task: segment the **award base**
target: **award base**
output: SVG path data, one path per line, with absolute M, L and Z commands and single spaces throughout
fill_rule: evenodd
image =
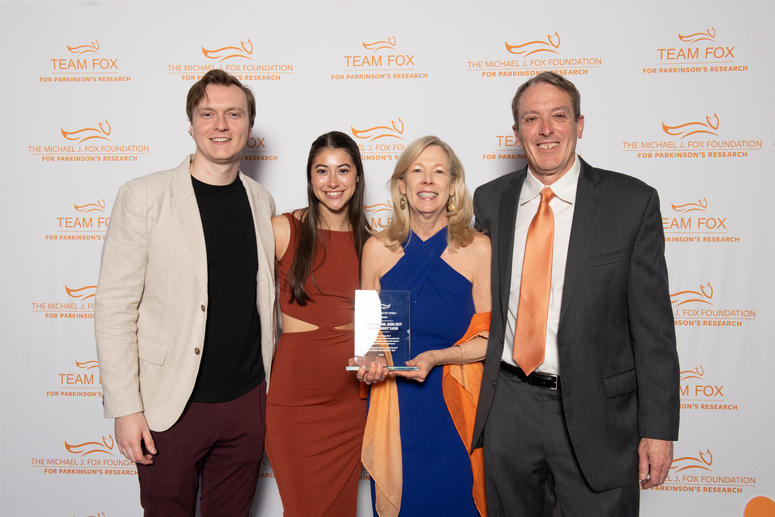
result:
M 418 370 L 418 367 L 404 366 L 393 366 L 391 367 L 384 367 L 390 371 L 411 371 Z M 344 369 L 347 371 L 357 371 L 361 368 L 358 366 L 348 366 Z M 367 370 L 368 372 L 368 367 Z

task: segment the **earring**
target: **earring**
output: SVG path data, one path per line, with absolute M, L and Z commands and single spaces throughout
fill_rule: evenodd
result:
M 402 210 L 406 209 L 407 202 L 407 198 L 405 194 L 403 194 L 401 195 L 400 204 L 400 209 Z
M 452 197 L 450 197 L 447 204 L 447 210 L 450 212 L 454 212 L 456 208 L 455 204 L 454 203 L 454 198 Z

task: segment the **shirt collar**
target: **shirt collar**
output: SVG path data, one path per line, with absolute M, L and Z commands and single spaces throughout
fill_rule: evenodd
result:
M 573 165 L 564 175 L 552 184 L 550 186 L 556 197 L 561 200 L 569 204 L 574 204 L 576 195 L 578 180 L 580 173 L 580 159 L 575 155 Z M 523 205 L 528 202 L 539 196 L 542 189 L 546 186 L 537 179 L 528 166 L 528 171 L 520 193 L 519 204 Z

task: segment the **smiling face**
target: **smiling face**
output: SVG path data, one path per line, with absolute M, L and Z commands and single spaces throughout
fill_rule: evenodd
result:
M 325 219 L 328 214 L 338 214 L 348 210 L 350 200 L 355 192 L 358 181 L 356 166 L 347 150 L 340 148 L 324 148 L 316 154 L 312 161 L 310 172 L 310 182 L 314 195 L 320 201 L 319 208 L 321 216 Z
M 236 85 L 227 86 L 214 84 L 209 84 L 206 89 L 206 94 L 193 110 L 190 130 L 197 146 L 197 158 L 204 159 L 207 163 L 223 165 L 239 163 L 241 159 L 241 153 L 246 144 L 251 128 L 249 120 L 247 100 L 245 93 Z
M 565 91 L 549 83 L 539 82 L 526 89 L 519 100 L 515 130 L 515 135 L 525 151 L 530 169 L 543 184 L 550 185 L 570 169 L 575 159 L 576 140 L 582 137 L 584 118 L 575 119 L 570 95 Z
M 446 208 L 448 200 L 454 193 L 454 187 L 451 177 L 449 157 L 444 149 L 437 145 L 431 145 L 424 149 L 410 165 L 399 183 L 399 189 L 402 194 L 406 195 L 410 214 L 432 218 L 436 216 L 446 216 Z

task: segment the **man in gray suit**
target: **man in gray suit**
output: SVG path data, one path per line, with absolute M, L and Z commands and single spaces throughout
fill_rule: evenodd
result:
M 240 160 L 255 119 L 255 100 L 250 90 L 226 72 L 212 69 L 189 89 L 186 109 L 197 150 L 176 168 L 140 177 L 122 186 L 117 195 L 104 245 L 95 308 L 95 329 L 106 417 L 115 418 L 115 437 L 119 451 L 136 464 L 145 516 L 194 516 L 197 491 L 201 490 L 201 515 L 246 516 L 252 503 L 263 453 L 265 400 L 274 346 L 274 242 L 270 219 L 274 212 L 273 199 L 262 187 L 239 171 Z
M 672 461 L 673 440 L 677 440 L 679 415 L 679 371 L 664 252 L 664 239 L 657 191 L 631 176 L 591 167 L 574 152 L 584 127 L 578 91 L 571 82 L 553 72 L 544 72 L 521 85 L 513 100 L 514 131 L 527 156 L 527 167 L 478 187 L 474 197 L 476 225 L 492 239 L 492 322 L 473 441 L 474 446 L 483 446 L 489 516 L 539 516 L 559 512 L 566 516 L 625 516 L 638 514 L 639 490 L 662 484 Z

